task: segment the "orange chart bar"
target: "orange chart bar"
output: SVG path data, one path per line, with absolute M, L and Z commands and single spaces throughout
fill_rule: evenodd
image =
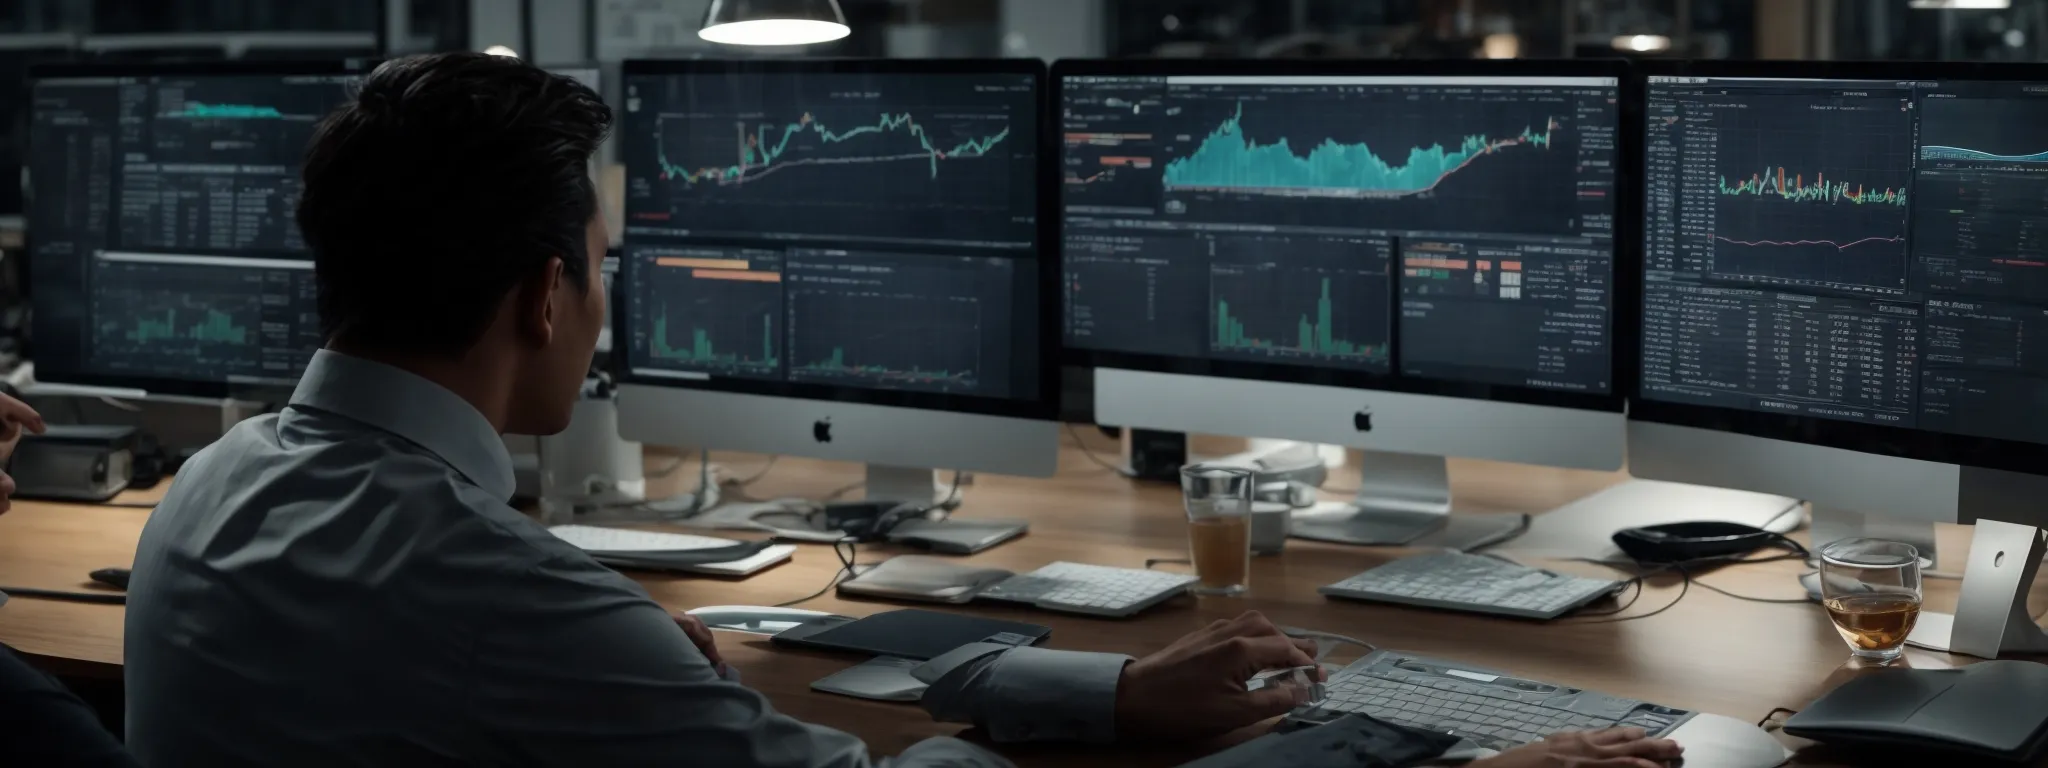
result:
M 1470 268 L 1470 260 L 1462 259 L 1426 258 L 1411 258 L 1405 260 L 1405 266 L 1420 268 L 1433 268 L 1457 270 L 1464 270 Z
M 1148 157 L 1126 156 L 1104 156 L 1099 159 L 1099 163 L 1104 166 L 1116 167 L 1121 166 L 1128 166 L 1143 169 L 1152 167 L 1152 159 Z
M 781 282 L 781 275 L 777 272 L 761 272 L 709 269 L 692 270 L 691 277 L 700 279 L 762 282 Z
M 719 259 L 676 257 L 660 257 L 656 259 L 657 266 L 683 268 L 725 270 L 747 270 L 750 266 L 748 261 L 737 259 Z

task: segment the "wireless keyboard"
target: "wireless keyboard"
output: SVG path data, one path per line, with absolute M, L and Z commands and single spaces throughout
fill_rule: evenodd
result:
M 1052 563 L 1029 573 L 1012 576 L 989 586 L 976 595 L 977 599 L 1024 603 L 1049 610 L 1115 617 L 1129 616 L 1185 592 L 1196 579 L 1193 575 L 1129 568 L 1090 565 L 1061 561 Z
M 1319 589 L 1326 596 L 1393 603 L 1531 619 L 1552 619 L 1621 588 L 1621 581 L 1563 575 L 1486 556 L 1444 551 L 1399 559 Z
M 1514 676 L 1460 663 L 1381 649 L 1365 656 L 1328 678 L 1325 699 L 1289 714 L 1297 722 L 1323 722 L 1354 713 L 1429 731 L 1452 733 L 1488 749 L 1503 750 L 1530 743 L 1560 732 L 1594 730 L 1616 727 L 1641 727 L 1651 736 L 1666 736 L 1694 716 L 1694 712 Z

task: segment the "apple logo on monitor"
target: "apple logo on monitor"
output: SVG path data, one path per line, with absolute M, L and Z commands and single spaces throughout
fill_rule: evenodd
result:
M 817 420 L 813 425 L 813 436 L 816 441 L 820 443 L 829 443 L 832 441 L 830 417 Z
M 1370 406 L 1359 409 L 1354 415 L 1352 420 L 1355 430 L 1361 432 L 1368 432 L 1372 430 L 1372 412 Z

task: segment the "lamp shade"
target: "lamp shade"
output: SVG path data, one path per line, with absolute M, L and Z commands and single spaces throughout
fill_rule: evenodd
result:
M 836 0 L 712 0 L 698 35 L 705 40 L 721 44 L 772 46 L 808 45 L 845 38 L 851 31 Z

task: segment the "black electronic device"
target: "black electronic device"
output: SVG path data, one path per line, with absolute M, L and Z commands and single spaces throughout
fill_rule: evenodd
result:
M 2048 699 L 2040 694 L 2048 688 L 2048 666 L 2030 661 L 1987 661 L 1956 669 L 1928 670 L 1891 670 L 1859 676 L 1843 684 L 1786 721 L 1785 733 L 1833 745 L 1880 750 L 1893 757 L 1902 749 L 1946 753 L 1956 765 L 1979 764 L 1984 760 L 2032 763 L 2048 745 Z
M 7 470 L 16 485 L 15 495 L 24 498 L 98 502 L 108 500 L 129 486 L 139 432 L 135 427 L 116 425 L 49 425 L 42 434 L 24 433 L 8 461 Z
M 1614 533 L 1611 540 L 1631 559 L 1644 564 L 1666 564 L 1737 558 L 1781 541 L 1800 554 L 1807 552 L 1803 546 L 1779 533 L 1739 523 L 1719 521 L 1702 521 L 1649 526 L 1625 529 Z
M 317 122 L 346 99 L 372 63 L 360 60 L 185 63 L 67 63 L 32 67 L 28 173 L 36 195 L 27 210 L 33 352 L 39 381 L 111 387 L 163 394 L 221 397 L 246 388 L 290 387 L 322 340 L 316 317 L 312 263 L 294 220 L 302 159 Z
M 93 581 L 116 589 L 127 590 L 132 574 L 132 570 L 121 568 L 103 568 L 92 571 L 88 577 Z
M 2048 356 L 2035 349 L 2048 334 L 2048 207 L 2048 133 L 2048 73 L 2036 66 L 1930 62 L 1749 62 L 1641 61 L 1642 208 L 1641 262 L 1624 316 L 1640 366 L 1628 418 L 1648 428 L 1631 432 L 1631 465 L 1658 479 L 1748 485 L 1843 506 L 1854 496 L 1828 487 L 1840 475 L 1871 472 L 1875 482 L 1914 476 L 1911 462 L 1859 465 L 1809 477 L 1774 469 L 1842 458 L 1823 448 L 1966 467 L 1966 488 L 1978 468 L 2048 474 Z M 1869 490 L 1856 511 L 1872 515 L 1894 492 Z M 1768 448 L 1741 436 L 1798 444 L 1799 453 L 1757 453 Z M 1744 465 L 1701 458 L 1748 449 Z M 1930 502 L 1915 498 L 1896 513 L 1920 513 Z
M 869 615 L 865 618 L 827 617 L 791 628 L 776 634 L 772 640 L 775 644 L 814 649 L 922 660 L 932 659 L 959 647 L 996 638 L 1009 645 L 1030 645 L 1041 641 L 1051 633 L 1050 627 L 1020 622 L 1006 621 L 915 609 L 903 609 Z

